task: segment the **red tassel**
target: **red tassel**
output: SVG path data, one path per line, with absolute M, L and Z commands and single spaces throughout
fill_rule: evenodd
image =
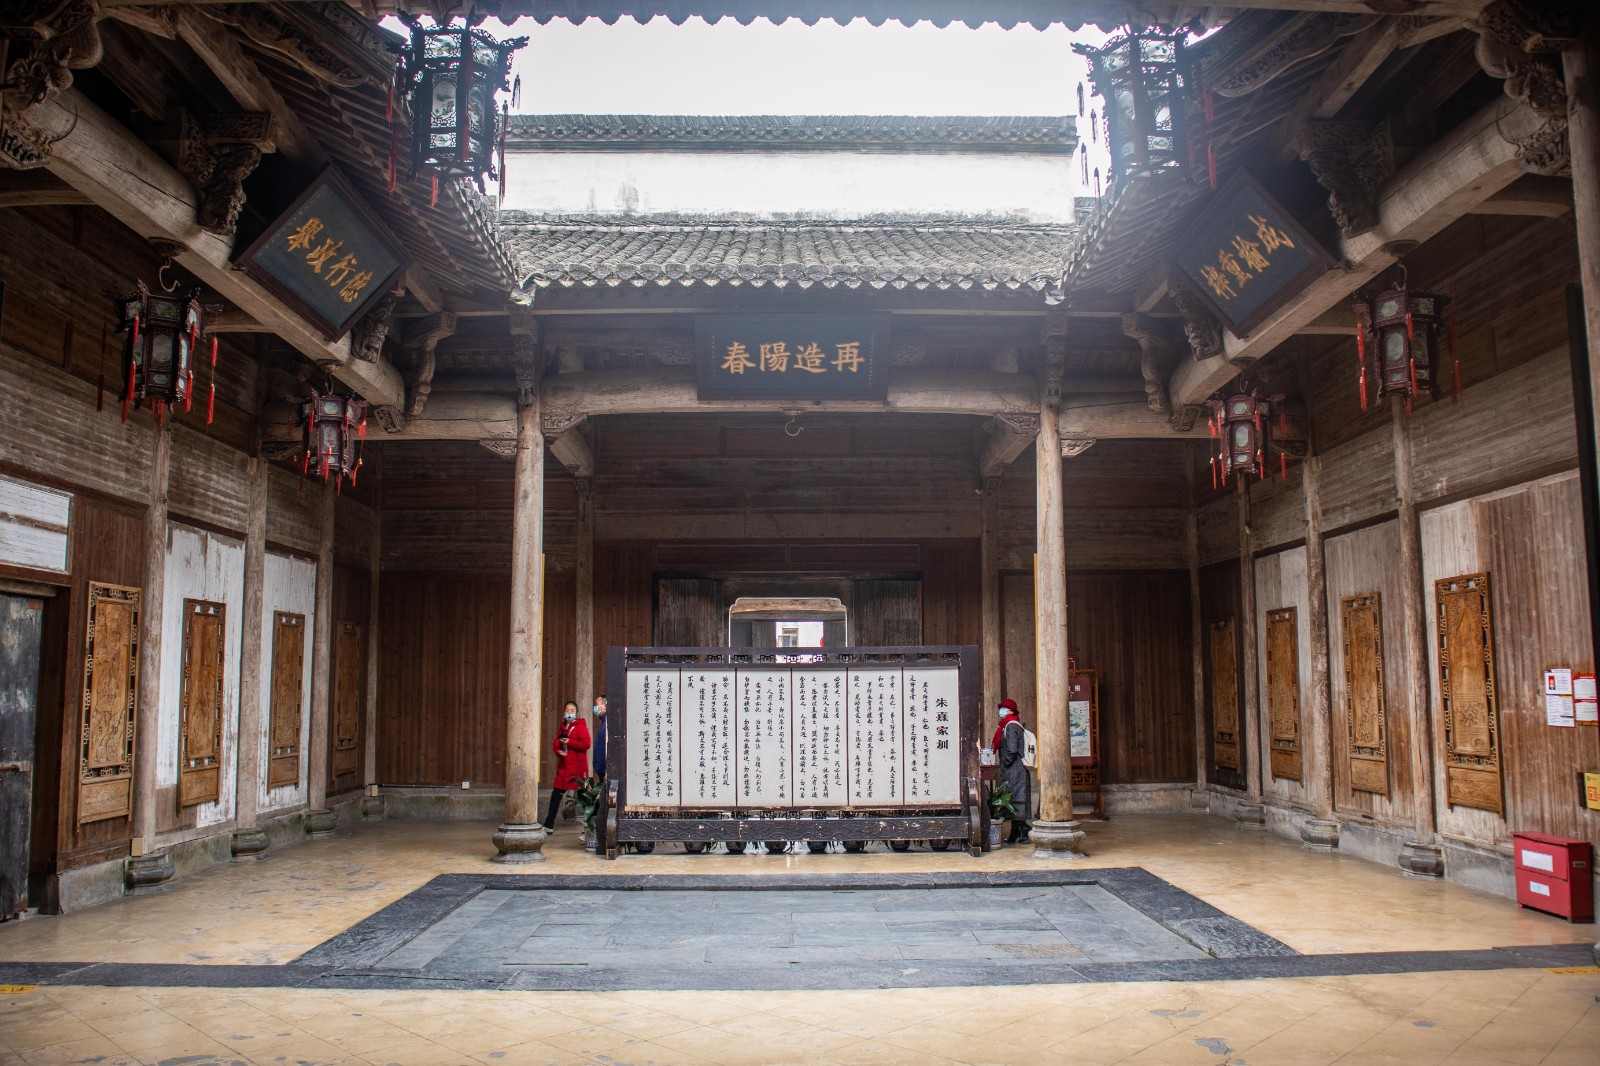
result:
M 1287 458 L 1286 453 L 1280 453 L 1281 480 L 1286 484 L 1287 478 Z
M 213 382 L 209 388 L 206 418 L 206 423 L 208 426 L 212 424 L 214 419 L 215 387 Z
M 1258 480 L 1266 480 L 1264 461 L 1262 453 L 1258 448 L 1256 455 L 1256 461 Z
M 1287 428 L 1286 413 L 1280 411 L 1279 425 L 1278 430 L 1281 435 L 1287 435 Z
M 165 404 L 160 401 L 155 401 L 154 406 L 158 427 L 162 426 L 164 423 Z
M 311 453 L 309 449 L 303 454 L 302 461 L 302 479 L 307 475 L 309 468 L 309 462 Z
M 1415 395 L 1417 390 L 1416 361 L 1413 355 L 1409 363 L 1409 377 L 1411 394 Z
M 430 207 L 436 206 L 437 202 L 439 185 L 437 175 L 433 175 L 431 182 L 431 190 Z
M 1213 491 L 1218 488 L 1217 460 L 1214 455 L 1210 461 Z
M 1406 316 L 1406 324 L 1408 341 L 1414 338 L 1414 325 L 1412 313 L 1408 308 Z
M 128 378 L 121 406 L 121 420 L 126 423 L 127 412 L 135 390 L 135 372 L 136 368 L 134 362 L 130 359 L 128 371 Z M 137 318 L 135 324 L 135 334 L 137 331 Z
M 1368 396 L 1366 370 L 1364 362 L 1360 371 L 1360 396 L 1361 410 L 1364 412 L 1368 410 Z
M 1254 409 L 1254 421 L 1256 430 L 1259 435 L 1262 425 L 1260 405 L 1256 405 Z
M 213 369 L 216 367 L 218 352 L 218 338 L 214 334 L 212 338 L 211 355 L 211 360 L 210 364 Z
M 363 441 L 366 439 L 367 431 L 367 423 L 364 417 L 358 427 L 359 438 Z
M 358 458 L 357 462 L 351 472 L 351 478 L 352 488 L 354 489 L 356 485 L 359 470 L 363 464 L 363 460 Z

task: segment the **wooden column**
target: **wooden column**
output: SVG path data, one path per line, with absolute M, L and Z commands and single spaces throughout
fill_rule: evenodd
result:
M 498 852 L 491 861 L 503 863 L 542 862 L 546 832 L 538 817 L 539 777 L 542 750 L 541 721 L 542 684 L 544 439 L 541 426 L 539 394 L 540 364 L 532 316 L 513 316 L 511 325 L 516 352 L 519 398 L 517 450 L 515 456 L 510 655 L 504 821 L 492 837 Z
M 1036 440 L 1036 548 L 1035 587 L 1038 769 L 1040 813 L 1030 835 L 1037 857 L 1081 856 L 1084 834 L 1074 816 L 1067 709 L 1068 683 L 1067 571 L 1064 532 L 1064 491 L 1058 411 L 1060 383 L 1066 348 L 1066 315 L 1053 315 L 1045 321 L 1043 336 L 1045 351 L 1039 431 Z
M 308 801 L 305 822 L 306 833 L 313 835 L 331 833 L 336 827 L 336 816 L 327 806 L 331 693 L 332 648 L 335 628 L 333 597 L 333 550 L 335 519 L 335 483 L 329 479 L 322 486 L 321 522 L 316 569 L 313 640 L 312 690 L 308 747 Z
M 596 695 L 594 646 L 595 642 L 593 588 L 593 513 L 592 478 L 575 478 L 577 493 L 577 511 L 575 535 L 575 629 L 574 633 L 575 681 L 575 698 L 583 713 L 587 714 L 591 733 L 599 727 L 591 713 Z
M 365 738 L 363 765 L 363 779 L 366 789 L 361 808 L 363 817 L 381 817 L 384 809 L 382 796 L 379 792 L 377 767 L 380 631 L 382 520 L 380 479 L 378 492 L 374 498 L 369 544 L 369 595 L 367 636 Z M 381 461 L 378 449 L 371 454 Z M 381 475 L 381 468 L 368 473 Z
M 268 502 L 268 462 L 259 456 L 251 460 L 245 543 L 241 633 L 235 829 L 232 840 L 232 855 L 251 859 L 268 849 L 269 837 L 256 824 L 260 796 L 264 723 L 262 685 L 267 510 Z
M 1247 475 L 1241 472 L 1237 477 L 1241 606 L 1240 611 L 1240 634 L 1242 657 L 1242 691 L 1244 716 L 1245 796 L 1236 813 L 1236 822 L 1240 828 L 1259 829 L 1264 827 L 1263 790 L 1262 784 L 1264 755 L 1262 751 L 1258 667 L 1259 657 L 1258 628 L 1251 520 L 1251 497 Z
M 982 695 L 980 741 L 987 744 L 997 723 L 995 719 L 997 707 L 1002 698 L 1003 648 L 1003 621 L 1001 615 L 999 565 L 1000 476 L 984 479 L 982 491 L 982 521 L 980 546 L 981 570 Z
M 1309 684 L 1304 707 L 1310 726 L 1312 781 L 1314 790 L 1315 818 L 1301 823 L 1300 833 L 1304 846 L 1312 850 L 1333 850 L 1339 846 L 1339 828 L 1334 812 L 1328 597 L 1320 499 L 1320 457 L 1310 456 L 1302 465 L 1302 484 L 1305 501 L 1307 577 L 1307 634 L 1310 654 Z
M 1195 761 L 1195 790 L 1203 791 L 1208 787 L 1209 753 L 1206 707 L 1208 702 L 1206 679 L 1206 643 L 1200 572 L 1198 509 L 1195 493 L 1195 468 L 1192 460 L 1187 467 L 1190 486 L 1190 505 L 1187 523 L 1187 546 L 1189 579 Z M 1209 796 L 1194 796 L 1191 805 L 1201 809 L 1209 806 Z
M 145 543 L 139 648 L 131 856 L 125 867 L 126 886 L 133 891 L 161 884 L 172 877 L 175 870 L 169 853 L 154 846 L 158 831 L 159 755 L 161 691 L 161 657 L 167 539 L 168 494 L 172 424 L 169 418 L 155 429 L 145 527 Z
M 1440 878 L 1444 873 L 1442 853 L 1437 842 L 1434 755 L 1425 603 L 1426 589 L 1423 571 L 1420 529 L 1412 478 L 1412 445 L 1402 399 L 1387 400 L 1391 408 L 1402 582 L 1402 621 L 1406 660 L 1406 675 L 1412 737 L 1411 749 L 1414 789 L 1414 839 L 1404 843 L 1398 864 L 1409 875 Z

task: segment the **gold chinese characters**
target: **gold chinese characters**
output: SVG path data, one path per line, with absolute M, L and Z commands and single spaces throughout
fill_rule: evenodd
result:
M 305 261 L 313 273 L 324 279 L 329 286 L 338 288 L 341 299 L 347 303 L 353 303 L 373 277 L 372 272 L 360 270 L 357 258 L 353 253 L 340 254 L 344 241 L 323 237 L 324 222 L 314 215 L 288 236 L 287 247 L 289 251 L 306 250 Z
M 1283 231 L 1271 225 L 1264 216 L 1251 214 L 1246 217 L 1254 224 L 1256 240 L 1249 240 L 1246 236 L 1237 234 L 1232 237 L 1231 244 L 1218 250 L 1216 263 L 1203 265 L 1201 272 L 1207 284 L 1219 299 L 1233 299 L 1252 278 L 1265 272 L 1270 265 L 1272 253 L 1281 247 L 1294 248 L 1293 240 Z
M 736 341 L 729 344 L 720 368 L 730 374 L 742 375 L 748 370 L 764 373 L 804 372 L 814 374 L 823 374 L 829 371 L 858 373 L 865 360 L 859 341 L 834 344 L 835 353 L 831 359 L 815 341 L 791 350 L 785 341 L 757 345 L 758 351 L 754 359 L 745 344 Z

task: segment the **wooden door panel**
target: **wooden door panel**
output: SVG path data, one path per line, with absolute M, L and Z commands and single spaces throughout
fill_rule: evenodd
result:
M 1228 618 L 1212 622 L 1209 631 L 1209 646 L 1211 669 L 1211 701 L 1213 732 L 1214 762 L 1218 767 L 1241 771 L 1239 735 L 1239 696 L 1237 654 L 1234 619 Z
M 1440 696 L 1444 739 L 1448 803 L 1503 813 L 1503 790 L 1488 573 L 1478 573 L 1435 581 Z
M 352 623 L 340 623 L 337 634 L 335 696 L 332 734 L 333 746 L 331 769 L 337 788 L 340 784 L 339 779 L 357 775 L 360 768 L 360 748 L 365 662 L 365 645 L 362 626 Z M 345 788 L 358 783 L 344 782 Z
M 1298 671 L 1298 632 L 1296 607 L 1268 611 L 1266 637 L 1267 706 L 1270 747 L 1270 771 L 1273 778 L 1302 780 L 1302 756 L 1300 746 L 1300 691 Z
M 15 595 L 0 595 L 0 916 L 7 917 L 26 906 L 30 855 L 30 840 L 36 760 L 35 749 L 40 680 L 43 600 Z
M 1387 731 L 1383 660 L 1383 638 L 1379 592 L 1373 592 L 1346 597 L 1341 602 L 1344 653 L 1346 730 L 1349 746 L 1348 763 L 1352 790 L 1384 795 L 1389 793 L 1387 754 Z
M 138 646 L 140 637 L 141 589 L 100 583 L 90 583 L 88 593 L 84 675 L 79 712 L 78 792 L 76 820 L 78 825 L 131 815 L 131 808 L 137 693 Z
M 300 784 L 300 745 L 304 700 L 304 660 L 305 616 L 297 613 L 275 612 L 271 653 L 268 788 Z
M 183 602 L 182 689 L 179 760 L 179 806 L 184 807 L 220 800 L 225 638 L 225 604 L 186 598 Z

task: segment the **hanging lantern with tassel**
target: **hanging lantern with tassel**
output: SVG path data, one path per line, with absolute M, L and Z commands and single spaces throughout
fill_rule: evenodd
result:
M 505 116 L 497 102 L 497 94 L 507 90 L 511 55 L 528 42 L 526 37 L 499 41 L 467 22 L 426 27 L 411 20 L 411 43 L 406 55 L 402 77 L 411 101 L 411 174 L 414 179 L 419 167 L 432 171 L 436 188 L 439 179 L 470 177 L 484 193 L 486 177 L 501 178 L 494 164 Z
M 1148 175 L 1170 169 L 1183 169 L 1186 159 L 1184 122 L 1188 76 L 1183 47 L 1190 30 L 1187 26 L 1170 31 L 1148 26 L 1114 38 L 1099 48 L 1075 43 L 1073 50 L 1088 58 L 1093 89 L 1105 102 L 1104 112 L 1107 138 L 1112 158 L 1110 179 L 1115 185 L 1132 176 Z
M 1267 450 L 1267 421 L 1271 416 L 1272 401 L 1241 392 L 1207 401 L 1212 413 L 1209 420 L 1212 439 L 1217 441 L 1218 450 L 1211 460 L 1213 487 L 1227 484 L 1233 475 L 1246 476 L 1252 474 L 1263 480 L 1267 477 L 1265 458 Z
M 184 295 L 173 293 L 154 293 L 141 281 L 136 292 L 115 301 L 116 332 L 125 334 L 121 363 L 121 415 L 125 422 L 129 408 L 151 407 L 160 422 L 168 410 L 180 406 L 187 411 L 194 400 L 194 364 L 206 313 L 217 309 L 201 305 L 199 289 Z M 215 341 L 213 337 L 211 363 L 214 379 Z M 208 425 L 214 407 L 208 405 Z
M 1397 286 L 1373 294 L 1358 294 L 1355 303 L 1356 327 L 1362 409 L 1367 409 L 1369 360 L 1376 385 L 1378 403 L 1391 394 L 1405 397 L 1408 411 L 1417 395 L 1438 396 L 1441 350 L 1440 335 L 1446 298 L 1432 293 L 1410 290 L 1403 279 Z
M 334 478 L 340 490 L 346 477 L 354 487 L 362 464 L 362 444 L 366 436 L 366 402 L 356 397 L 313 392 L 309 399 L 301 401 L 302 435 L 301 475 L 314 474 L 324 480 Z

